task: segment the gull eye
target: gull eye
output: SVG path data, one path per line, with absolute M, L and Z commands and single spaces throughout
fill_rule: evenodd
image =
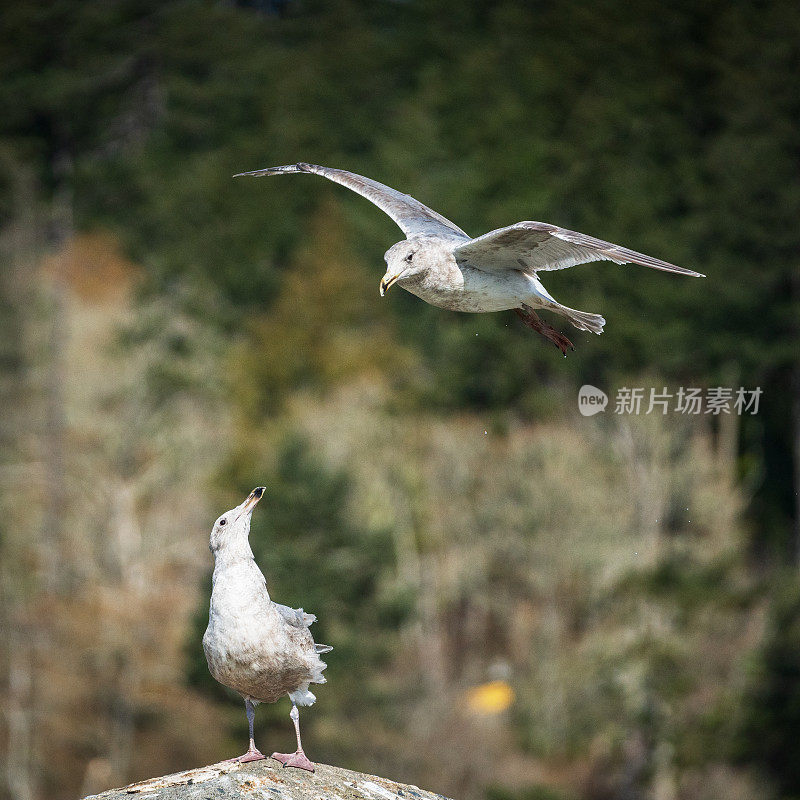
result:
M 405 258 L 405 261 L 411 263 L 413 259 L 413 253 L 409 253 Z
M 223 518 L 219 522 L 220 526 L 223 526 L 227 524 L 227 520 Z

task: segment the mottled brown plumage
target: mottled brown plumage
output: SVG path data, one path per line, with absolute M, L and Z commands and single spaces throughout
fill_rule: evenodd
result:
M 328 646 L 315 644 L 308 628 L 316 619 L 313 615 L 275 603 L 270 598 L 264 577 L 256 563 L 248 541 L 251 513 L 265 490 L 259 486 L 241 505 L 222 515 L 212 529 L 210 545 L 215 561 L 208 627 L 203 638 L 203 646 L 210 672 L 216 680 L 241 694 L 245 701 L 250 730 L 250 749 L 238 760 L 247 761 L 263 758 L 253 742 L 253 723 L 254 705 L 261 702 L 274 702 L 288 694 L 293 704 L 291 714 L 297 734 L 298 750 L 293 754 L 272 754 L 286 765 L 313 770 L 313 766 L 303 753 L 300 738 L 297 705 L 312 705 L 316 698 L 309 690 L 309 683 L 325 683 L 322 673 L 326 666 L 318 655 L 331 650 Z

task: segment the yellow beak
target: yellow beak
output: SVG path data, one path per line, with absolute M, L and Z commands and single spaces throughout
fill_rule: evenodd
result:
M 259 501 L 263 495 L 266 487 L 258 487 L 253 490 L 244 503 L 241 510 L 240 515 L 243 513 L 251 513 L 255 506 Z
M 380 291 L 380 296 L 383 297 L 390 287 L 397 281 L 400 276 L 398 275 L 393 276 L 387 278 L 388 273 L 381 280 L 379 289 Z

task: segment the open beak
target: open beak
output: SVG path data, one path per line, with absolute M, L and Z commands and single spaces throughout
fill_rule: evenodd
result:
M 388 278 L 388 272 L 381 280 L 379 289 L 380 291 L 380 296 L 383 297 L 390 287 L 399 279 L 400 275 L 395 275 Z
M 245 513 L 250 514 L 263 495 L 266 487 L 256 487 L 251 493 L 241 507 L 240 515 Z

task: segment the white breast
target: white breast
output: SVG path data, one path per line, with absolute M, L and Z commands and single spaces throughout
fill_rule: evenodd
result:
M 242 661 L 266 655 L 282 628 L 279 616 L 272 607 L 263 576 L 253 562 L 241 562 L 221 570 L 215 570 L 214 581 L 209 613 L 209 623 L 204 640 L 204 645 L 214 660 L 231 659 Z
M 425 275 L 400 282 L 403 288 L 434 306 L 456 311 L 469 312 L 491 312 L 517 308 L 531 295 L 530 277 L 514 270 L 498 272 L 481 271 L 465 265 L 459 266 L 450 255 L 447 261 Z

